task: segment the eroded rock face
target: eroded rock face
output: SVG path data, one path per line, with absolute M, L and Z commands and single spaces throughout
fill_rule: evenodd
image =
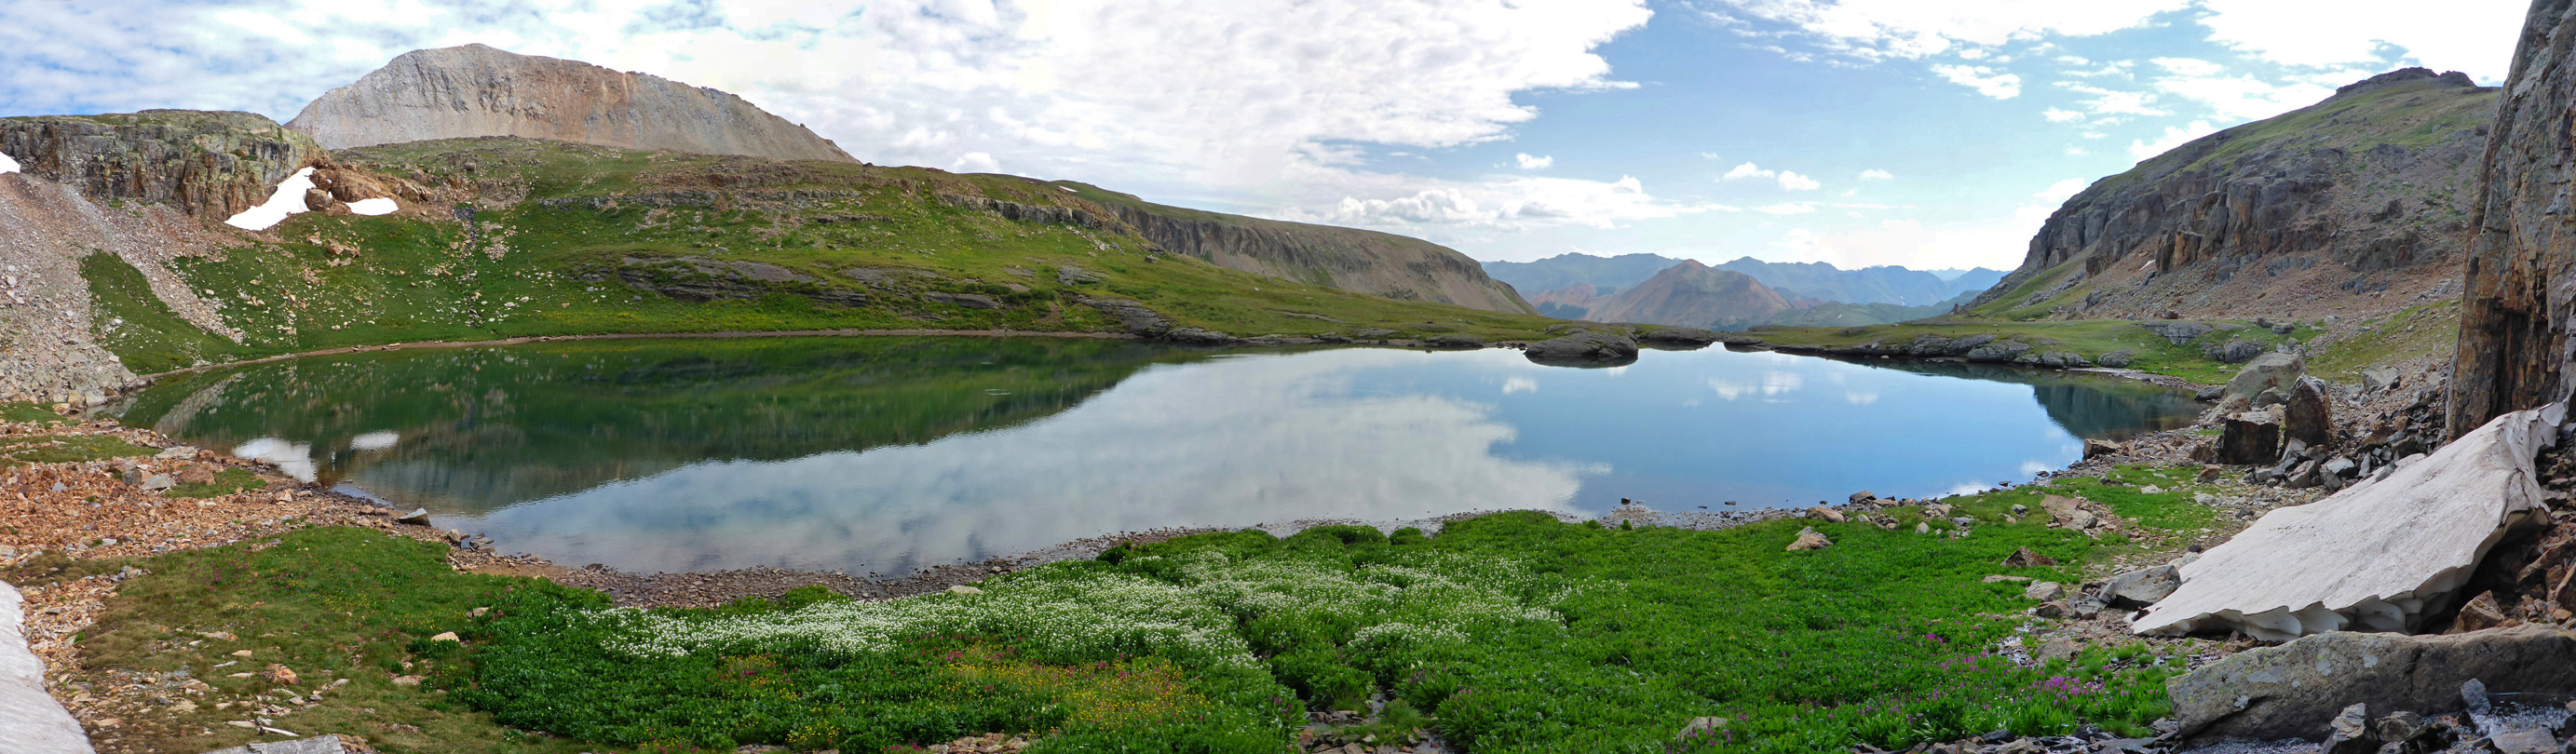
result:
M 81 116 L 39 116 L 0 119 L 0 152 L 18 160 L 24 173 L 70 187 L 92 202 L 166 204 L 196 217 L 220 220 L 260 204 L 290 175 L 325 158 L 313 140 L 252 113 L 148 109 L 137 113 Z
M 2576 230 L 2572 230 L 2568 183 L 2576 174 L 2576 141 L 2566 127 L 2567 114 L 2576 104 L 2576 0 L 2535 0 L 2530 8 L 2487 147 L 2479 164 L 2471 213 L 2459 341 L 2450 384 L 2447 423 L 2456 435 L 2481 425 L 2494 416 L 2559 400 L 2570 394 L 2561 368 L 2576 356 L 2569 345 L 2567 314 L 2576 303 Z
M 332 90 L 305 107 L 287 126 L 332 149 L 454 138 L 516 136 L 641 149 L 796 160 L 856 161 L 828 140 L 729 93 L 573 61 L 515 54 L 478 44 L 408 52 L 350 85 Z

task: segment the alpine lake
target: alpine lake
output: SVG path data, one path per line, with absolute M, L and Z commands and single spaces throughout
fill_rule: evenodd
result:
M 1535 365 L 1513 350 L 1205 349 L 1136 341 L 958 337 L 621 340 L 402 350 L 308 358 L 167 378 L 110 409 L 126 423 L 255 459 L 401 509 L 429 509 L 436 526 L 486 534 L 498 550 L 638 572 L 708 570 L 756 566 L 896 574 L 935 564 L 1035 551 L 1079 538 L 1174 527 L 1239 528 L 1306 520 L 1391 522 L 1514 508 L 1597 516 L 1629 498 L 1666 512 L 1805 506 L 1867 490 L 1886 497 L 1925 497 L 1990 488 L 2079 460 L 2084 438 L 2118 438 L 2185 425 L 2199 411 L 2190 394 L 2117 377 L 1947 362 L 1837 360 L 1720 348 L 1648 352 L 1626 367 L 1576 368 Z

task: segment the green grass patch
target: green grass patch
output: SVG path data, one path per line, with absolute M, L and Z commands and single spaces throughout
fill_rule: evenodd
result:
M 141 447 L 111 435 L 47 435 L 0 439 L 0 458 L 27 463 L 59 463 L 107 460 L 115 458 L 154 455 L 158 451 Z
M 255 542 L 140 559 L 98 562 L 103 569 L 132 564 L 149 572 L 124 584 L 102 618 L 80 641 L 88 667 L 160 672 L 183 671 L 206 686 L 198 693 L 173 693 L 197 709 L 130 721 L 118 736 L 135 751 L 208 751 L 260 740 L 259 734 L 224 723 L 250 717 L 244 703 L 257 699 L 298 710 L 273 718 L 273 726 L 303 735 L 356 735 L 385 752 L 488 752 L 570 754 L 598 747 L 502 728 L 483 715 L 456 706 L 432 688 L 395 684 L 395 676 L 442 673 L 449 667 L 453 644 L 423 640 L 441 631 L 468 627 L 467 611 L 533 593 L 571 601 L 599 598 L 536 580 L 462 574 L 447 566 L 444 547 L 357 528 L 314 528 Z M 287 695 L 309 695 L 341 678 L 350 682 L 320 694 L 318 706 L 302 707 L 286 700 Z M 297 685 L 283 685 L 262 674 L 270 664 L 284 665 L 301 677 Z M 94 681 L 124 683 L 111 675 Z
M 2458 300 L 2407 308 L 2363 324 L 2370 329 L 2311 348 L 2306 357 L 2309 373 L 2342 383 L 2358 384 L 2363 369 L 2431 356 L 2448 354 L 2455 350 L 2458 336 Z
M 56 413 L 47 407 L 36 403 L 24 401 L 0 401 L 0 422 L 19 423 L 30 423 L 42 426 L 48 426 L 72 423 L 71 419 Z
M 1782 521 L 1717 532 L 1564 524 L 1539 514 L 1501 514 L 1455 523 L 1437 537 L 1330 526 L 1283 539 L 1252 531 L 1189 537 L 997 577 L 976 593 L 877 603 L 745 604 L 717 610 L 610 610 L 533 593 L 470 633 L 469 671 L 449 683 L 505 722 L 626 745 L 661 739 L 705 746 L 771 743 L 856 749 L 985 731 L 1042 733 L 1037 751 L 1274 751 L 1302 709 L 1355 709 L 1374 694 L 1394 698 L 1450 739 L 1480 752 L 1662 751 L 1685 720 L 1714 714 L 1734 721 L 1702 746 L 1711 751 L 1810 751 L 1952 739 L 2002 728 L 2030 735 L 2068 732 L 2087 723 L 2131 733 L 2170 711 L 2160 683 L 2179 669 L 2178 659 L 2132 649 L 2098 651 L 2058 667 L 2016 668 L 1988 651 L 2024 619 L 2018 585 L 1982 583 L 2008 554 L 2024 546 L 2073 564 L 2146 544 L 2121 535 L 2096 539 L 2008 516 L 2048 493 L 2085 495 L 2154 530 L 2204 523 L 2188 496 L 2188 470 L 2124 469 L 2112 481 L 2002 490 L 1952 501 L 1980 523 L 1964 538 L 1913 534 L 1920 510 L 1899 508 L 1894 532 L 1863 523 L 1817 526 L 1837 543 L 1816 553 L 1783 550 L 1803 521 Z M 742 657 L 760 657 L 785 673 L 779 693 L 766 697 L 696 680 Z M 900 692 L 854 678 L 934 678 L 943 657 L 988 697 L 952 698 L 927 679 Z M 963 727 L 926 726 L 903 716 L 925 699 L 974 707 Z M 2025 576 L 2077 582 L 2072 568 L 2026 569 Z M 1076 694 L 1112 668 L 1123 674 L 1106 689 Z M 789 739 L 797 730 L 835 731 L 842 739 Z M 1072 712 L 1101 706 L 1142 711 L 1124 716 Z M 879 709 L 825 702 L 872 698 Z
M 175 498 L 200 498 L 220 496 L 265 487 L 265 482 L 248 470 L 236 468 L 226 468 L 216 474 L 212 481 L 205 483 L 184 483 L 176 485 L 167 492 L 167 496 Z

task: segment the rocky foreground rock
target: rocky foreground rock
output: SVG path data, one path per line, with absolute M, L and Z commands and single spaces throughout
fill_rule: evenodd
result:
M 2168 683 L 2180 736 L 2198 739 L 2276 740 L 2285 738 L 2324 739 L 2334 733 L 2329 723 L 2350 704 L 2366 704 L 2372 710 L 2429 716 L 2470 711 L 2460 691 L 2470 680 L 2495 693 L 2576 694 L 2576 634 L 2555 626 L 2524 626 L 2456 635 L 2412 636 L 2384 633 L 2334 632 L 2236 654 Z
M 511 53 L 480 44 L 408 52 L 352 84 L 332 90 L 307 105 L 286 127 L 305 134 L 328 149 L 483 136 L 519 136 L 639 149 L 799 160 L 857 161 L 832 143 L 731 93 L 637 73 L 620 72 L 586 63 Z

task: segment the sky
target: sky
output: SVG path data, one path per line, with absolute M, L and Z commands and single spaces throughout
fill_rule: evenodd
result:
M 1371 228 L 1430 239 L 1484 260 L 1524 261 L 1568 252 L 1918 267 L 2015 267 L 2047 213 L 2087 184 L 2193 137 L 2317 102 L 2341 85 L 2410 64 L 2464 72 L 2490 87 L 2505 78 L 2526 2 L 2461 0 L 2439 6 L 2379 0 L 816 0 L 258 0 L 246 2 L 0 1 L 0 116 L 169 108 L 248 110 L 286 121 L 311 99 L 412 49 L 478 42 L 517 52 L 575 59 L 731 91 L 817 132 L 866 162 L 1084 181 L 1162 203 L 1282 219 Z

